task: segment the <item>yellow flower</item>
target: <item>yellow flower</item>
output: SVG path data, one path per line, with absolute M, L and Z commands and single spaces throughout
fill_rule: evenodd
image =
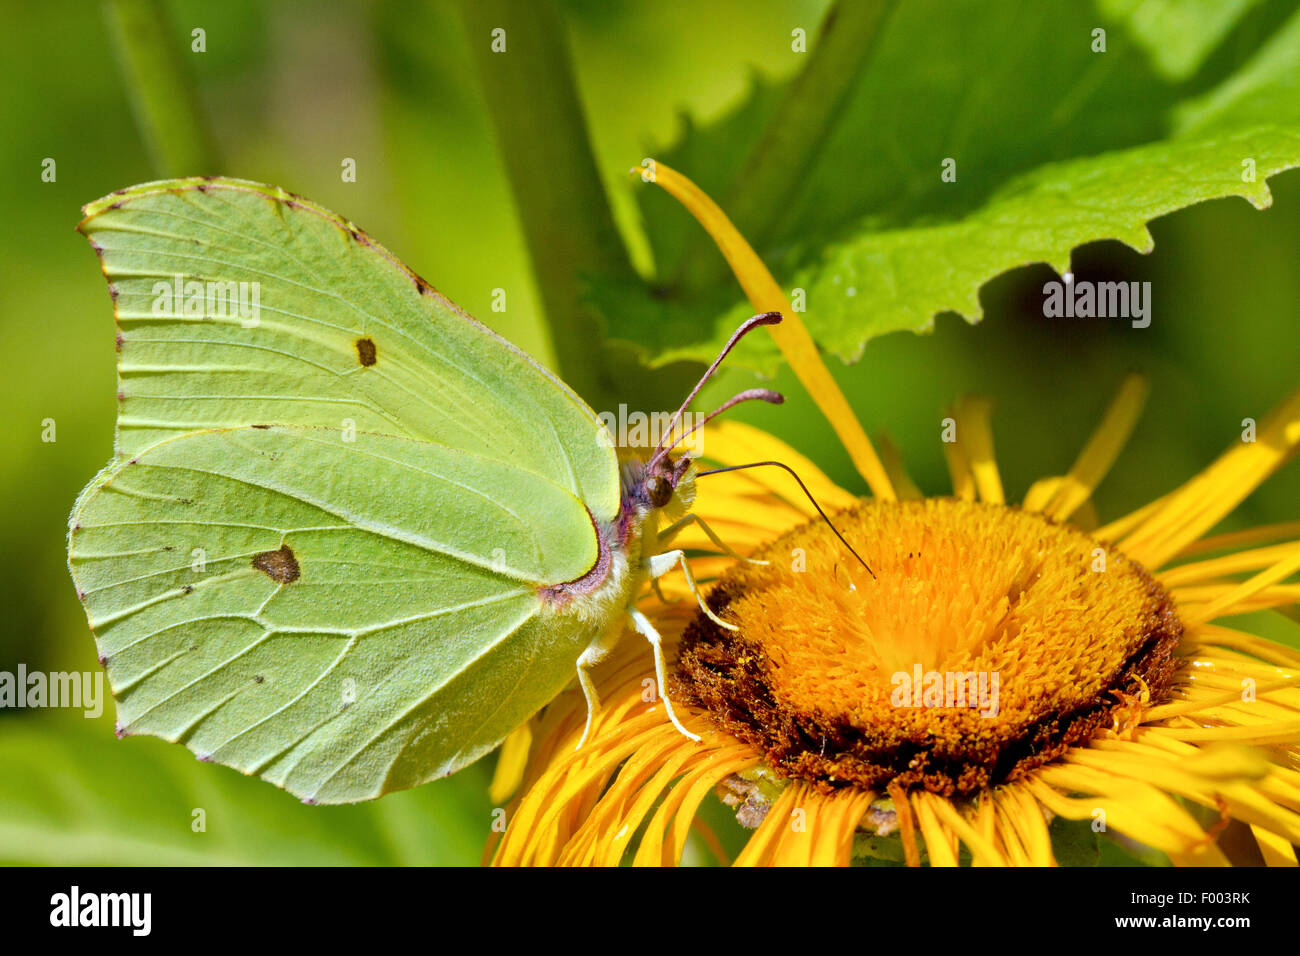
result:
M 666 721 L 648 652 L 627 640 L 596 673 L 602 702 L 586 745 L 575 751 L 587 715 L 581 693 L 565 693 L 509 741 L 498 764 L 493 797 L 503 800 L 521 784 L 487 858 L 500 865 L 679 863 L 692 831 L 722 860 L 727 856 L 699 815 L 705 800 L 718 793 L 753 832 L 734 863 L 843 865 L 895 834 L 909 864 L 1053 865 L 1049 819 L 1089 820 L 1187 865 L 1225 864 L 1227 828 L 1248 829 L 1265 863 L 1295 866 L 1300 823 L 1300 653 L 1217 622 L 1227 616 L 1300 603 L 1300 521 L 1207 537 L 1208 532 L 1300 447 L 1300 391 L 1259 426 L 1256 442 L 1240 442 L 1188 483 L 1129 515 L 1099 527 L 1089 499 L 1132 430 L 1146 393 L 1142 379 L 1129 376 L 1068 474 L 1037 481 L 1017 508 L 1003 499 L 987 402 L 967 398 L 951 410 L 954 441 L 945 444 L 954 497 L 922 499 L 890 445 L 878 457 L 773 279 L 714 204 L 684 178 L 659 164 L 655 178 L 697 215 L 727 256 L 757 311 L 783 311 L 788 321 L 772 330 L 792 367 L 826 413 L 874 495 L 860 500 L 832 483 L 808 460 L 769 435 L 735 422 L 713 425 L 704 446 L 717 466 L 775 459 L 792 466 L 870 567 L 856 562 L 782 471 L 754 469 L 713 480 L 695 510 L 732 548 L 768 563 L 740 563 L 721 555 L 695 559 L 697 576 L 714 582 L 709 606 L 740 630 L 718 628 L 670 581 L 642 603 L 677 658 L 669 692 L 695 743 Z M 708 552 L 711 543 L 699 532 L 681 545 Z

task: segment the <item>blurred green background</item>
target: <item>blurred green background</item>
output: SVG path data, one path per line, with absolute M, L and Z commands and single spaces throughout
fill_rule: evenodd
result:
M 926 493 L 949 490 L 938 436 L 944 404 L 966 391 L 994 398 L 997 449 L 1009 498 L 1018 498 L 1035 478 L 1067 469 L 1125 372 L 1137 368 L 1152 380 L 1151 401 L 1133 440 L 1096 498 L 1103 519 L 1120 515 L 1183 482 L 1239 436 L 1242 418 L 1260 418 L 1300 381 L 1300 170 L 1273 178 L 1274 205 L 1260 213 L 1238 198 L 1207 203 L 1154 222 L 1155 252 L 1145 257 L 1110 241 L 1075 251 L 1078 278 L 1150 280 L 1156 292 L 1152 327 L 1138 332 L 1122 322 L 1050 322 L 1041 315 L 1041 286 L 1055 274 L 1040 265 L 1002 275 L 984 287 L 982 324 L 941 315 L 933 335 L 893 334 L 871 342 L 860 364 L 831 366 L 870 433 L 888 429 Z M 353 219 L 457 302 L 546 363 L 552 356 L 509 190 L 455 10 L 437 3 L 236 3 L 169 2 L 176 42 L 187 50 L 192 26 L 206 29 L 206 53 L 185 56 L 223 159 L 218 173 L 283 185 Z M 5 591 L 0 670 L 96 670 L 94 647 L 65 568 L 66 517 L 79 490 L 111 456 L 114 411 L 113 312 L 94 255 L 74 229 L 82 204 L 123 186 L 156 178 L 135 125 L 99 7 L 84 2 L 6 2 L 0 37 L 4 131 L 0 201 L 0 320 L 8 365 L 5 442 L 0 447 L 0 580 Z M 492 818 L 486 788 L 491 759 L 453 778 L 360 807 L 310 808 L 266 784 L 196 762 L 185 749 L 150 739 L 114 740 L 111 709 L 97 722 L 67 710 L 0 710 L 0 861 L 20 863 L 476 863 Z M 600 172 L 637 266 L 649 266 L 627 169 L 679 134 L 683 110 L 699 120 L 718 116 L 744 96 L 752 77 L 785 78 L 801 65 L 789 48 L 792 27 L 815 33 L 824 2 L 735 2 L 575 0 L 561 4 Z M 848 488 L 864 490 L 832 434 L 786 372 L 774 384 L 791 398 L 784 408 L 747 409 L 736 415 L 787 439 Z M 1230 520 L 1234 526 L 1298 518 L 1300 474 L 1291 466 L 1256 493 Z M 1293 623 L 1272 615 L 1256 623 L 1273 634 L 1295 633 Z M 733 371 L 711 388 L 712 397 L 753 380 Z M 495 287 L 509 291 L 509 311 L 492 314 L 488 304 Z M 341 158 L 357 160 L 357 182 L 340 181 Z M 42 159 L 57 160 L 57 181 L 41 182 Z M 206 833 L 190 828 L 194 808 L 206 810 Z M 55 420 L 57 441 L 41 441 L 45 419 Z

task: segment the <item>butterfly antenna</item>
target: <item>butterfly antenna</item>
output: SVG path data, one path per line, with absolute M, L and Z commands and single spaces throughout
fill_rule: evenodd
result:
M 840 541 L 868 572 L 875 580 L 877 577 L 872 569 L 836 528 L 804 483 L 790 466 L 778 461 L 763 461 L 745 464 L 722 467 L 699 472 L 696 477 L 722 473 L 763 466 L 775 466 L 783 469 L 791 475 L 822 518 Z
M 681 444 L 695 432 L 710 421 L 738 404 L 751 400 L 758 400 L 777 405 L 782 404 L 785 400 L 782 394 L 772 390 L 760 388 L 752 388 L 739 393 L 708 414 L 698 419 L 694 425 L 669 445 L 665 451 L 669 451 Z
M 769 312 L 753 316 L 746 320 L 732 335 L 719 354 L 689 394 L 674 415 L 664 433 L 664 437 L 656 447 L 647 464 L 647 468 L 651 467 L 666 455 L 672 446 L 664 446 L 682 419 L 682 415 L 701 389 L 716 371 L 722 361 L 743 337 L 758 326 L 777 324 L 783 320 L 780 312 Z

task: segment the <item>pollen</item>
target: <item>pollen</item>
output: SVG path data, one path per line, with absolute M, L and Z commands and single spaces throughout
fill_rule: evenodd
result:
M 753 555 L 768 564 L 739 564 L 721 578 L 708 599 L 713 611 L 739 630 L 723 629 L 700 613 L 685 632 L 675 677 L 679 697 L 706 711 L 719 727 L 758 748 L 779 773 L 813 782 L 822 792 L 853 786 L 863 789 L 924 789 L 947 796 L 968 794 L 1019 777 L 1090 737 L 1133 724 L 1136 710 L 1166 700 L 1174 671 L 1173 651 L 1183 631 L 1170 597 L 1138 563 L 1076 528 L 1014 507 L 938 498 L 901 502 L 867 500 L 833 518 L 837 527 L 874 570 L 874 578 L 820 521 L 801 526 Z

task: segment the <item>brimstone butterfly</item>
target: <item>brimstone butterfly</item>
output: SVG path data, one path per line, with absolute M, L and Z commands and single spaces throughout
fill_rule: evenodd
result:
M 184 179 L 136 186 L 87 205 L 81 228 L 99 256 L 118 322 L 119 409 L 114 460 L 83 490 L 70 519 L 69 564 L 117 702 L 119 734 L 150 734 L 183 743 L 201 757 L 271 781 L 312 803 L 364 800 L 452 773 L 488 752 L 578 676 L 594 707 L 590 669 L 629 623 L 652 642 L 661 688 L 665 667 L 657 633 L 634 603 L 646 578 L 687 563 L 681 551 L 662 551 L 669 533 L 689 517 L 695 465 L 663 443 L 647 461 L 621 455 L 592 408 L 536 362 L 461 311 L 350 222 L 283 189 L 230 179 Z M 780 401 L 780 395 L 756 389 L 736 397 Z M 751 318 L 736 335 L 780 316 Z

